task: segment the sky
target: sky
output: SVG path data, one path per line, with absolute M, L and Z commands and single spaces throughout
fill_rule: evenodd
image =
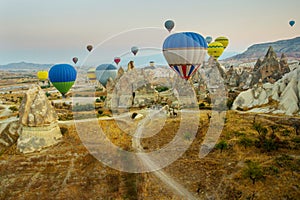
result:
M 105 62 L 112 61 L 114 56 L 129 55 L 131 46 L 139 46 L 141 50 L 138 56 L 160 53 L 163 41 L 169 34 L 164 27 L 164 22 L 169 19 L 174 20 L 175 26 L 172 32 L 191 31 L 196 32 L 205 37 L 210 35 L 214 38 L 221 36 L 229 37 L 229 44 L 225 52 L 243 52 L 250 46 L 254 44 L 293 38 L 300 35 L 300 0 L 253 0 L 249 1 L 231 0 L 206 1 L 202 0 L 186 0 L 182 1 L 170 0 L 53 0 L 0 0 L 0 65 L 14 62 L 55 63 L 71 63 L 74 56 L 78 57 L 80 64 L 91 62 Z M 86 49 L 87 44 L 92 44 L 95 49 L 89 53 Z M 292 27 L 287 23 L 291 20 L 295 20 L 296 24 Z M 149 49 L 154 50 L 149 54 Z

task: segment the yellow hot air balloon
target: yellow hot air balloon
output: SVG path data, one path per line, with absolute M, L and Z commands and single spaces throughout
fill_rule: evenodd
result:
M 216 59 L 218 59 L 222 54 L 224 50 L 224 45 L 223 47 L 222 43 L 218 42 L 213 42 L 209 44 L 207 50 L 208 54 Z
M 87 72 L 87 76 L 90 81 L 96 81 L 96 72 L 95 74 L 96 68 L 94 67 L 90 68 L 89 68 Z
M 229 42 L 228 38 L 227 38 L 223 36 L 219 37 L 218 36 L 215 40 L 215 42 L 218 42 L 222 44 L 224 48 L 224 49 L 228 46 Z
M 37 72 L 37 76 L 39 80 L 40 81 L 44 81 L 48 79 L 48 71 L 42 70 L 43 71 L 39 71 Z

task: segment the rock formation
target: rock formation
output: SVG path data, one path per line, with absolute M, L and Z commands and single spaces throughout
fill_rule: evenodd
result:
M 42 148 L 50 146 L 58 143 L 58 139 L 62 137 L 60 130 L 57 123 L 58 118 L 56 112 L 47 98 L 44 91 L 37 84 L 28 90 L 23 99 L 19 111 L 19 122 L 21 126 L 21 130 L 20 135 L 17 142 L 17 147 L 19 151 L 24 153 L 28 153 L 41 150 Z
M 270 46 L 262 62 L 259 58 L 254 66 L 253 73 L 253 79 L 251 84 L 253 85 L 257 83 L 259 79 L 262 79 L 263 83 L 269 82 L 270 83 L 274 83 L 281 78 L 285 73 L 289 72 L 289 69 L 286 56 L 283 53 L 279 62 L 277 56 L 274 51 L 272 46 Z
M 129 61 L 127 71 L 129 71 L 135 68 L 134 63 L 134 61 Z
M 264 112 L 277 113 L 283 113 L 287 115 L 299 115 L 300 113 L 300 66 L 292 71 L 286 74 L 279 80 L 273 84 L 271 83 L 266 83 L 262 85 L 257 83 L 253 88 L 246 91 L 240 93 L 233 103 L 232 109 L 245 108 L 250 109 L 256 106 L 264 106 Z M 278 102 L 278 106 L 272 106 L 268 105 L 270 99 Z

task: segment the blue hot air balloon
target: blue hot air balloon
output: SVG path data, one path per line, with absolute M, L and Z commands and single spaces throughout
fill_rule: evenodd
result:
M 201 65 L 204 61 L 207 50 L 207 43 L 203 36 L 197 33 L 191 32 L 182 32 L 173 34 L 166 38 L 163 44 L 163 54 L 169 65 L 182 79 L 188 80 L 193 74 Z
M 64 96 L 70 89 L 73 85 L 76 79 L 77 73 L 74 67 L 68 64 L 57 64 L 53 66 L 52 66 L 50 70 L 49 71 L 49 79 L 57 90 Z
M 292 20 L 290 22 L 289 20 L 289 25 L 292 26 L 294 26 L 295 22 L 296 21 Z
M 96 74 L 97 80 L 104 86 L 106 86 L 107 82 L 109 78 L 115 79 L 117 75 L 117 67 L 111 64 L 102 64 L 97 67 L 95 72 Z
M 136 55 L 139 49 L 138 47 L 134 46 L 131 48 L 131 52 L 135 55 Z
M 212 41 L 212 37 L 211 36 L 207 36 L 205 39 L 208 44 L 210 44 Z
M 166 29 L 167 29 L 170 33 L 173 28 L 174 28 L 175 24 L 174 21 L 170 20 L 165 21 L 165 24 L 164 25 Z

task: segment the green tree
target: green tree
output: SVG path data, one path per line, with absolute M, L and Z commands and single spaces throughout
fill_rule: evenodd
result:
M 268 131 L 267 128 L 263 127 L 262 124 L 258 123 L 254 123 L 253 126 L 254 130 L 256 130 L 259 135 L 264 136 L 266 135 Z
M 222 153 L 223 150 L 227 148 L 228 145 L 227 144 L 225 140 L 221 140 L 215 147 L 217 148 L 215 149 L 220 149 L 221 153 Z
M 253 184 L 255 184 L 256 181 L 262 179 L 263 177 L 263 172 L 260 166 L 257 162 L 254 162 L 250 160 L 246 162 L 247 165 L 245 169 L 244 167 L 243 173 L 243 177 L 245 178 L 249 178 L 251 179 Z
M 239 144 L 245 147 L 245 149 L 248 147 L 252 146 L 253 142 L 251 139 L 244 136 L 239 140 Z

